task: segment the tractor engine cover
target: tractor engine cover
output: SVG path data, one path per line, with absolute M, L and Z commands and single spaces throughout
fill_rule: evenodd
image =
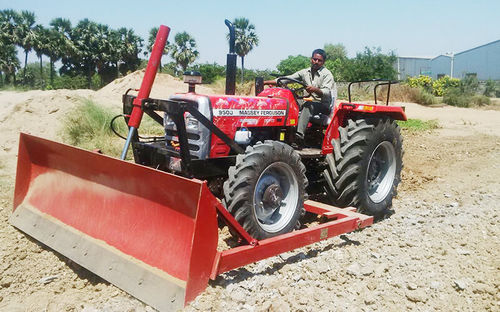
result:
M 178 94 L 171 96 L 171 100 L 183 101 L 195 103 L 202 114 L 234 141 L 236 133 L 240 129 L 293 126 L 297 124 L 298 114 L 298 108 L 291 92 L 285 89 L 267 89 L 257 97 L 222 95 L 204 95 L 192 93 Z M 185 114 L 186 129 L 188 133 L 190 154 L 195 159 L 202 159 L 228 156 L 231 148 L 200 123 L 188 113 Z M 179 148 L 178 140 L 175 125 L 171 118 L 165 113 L 164 120 L 166 139 L 166 147 L 170 150 L 175 150 Z

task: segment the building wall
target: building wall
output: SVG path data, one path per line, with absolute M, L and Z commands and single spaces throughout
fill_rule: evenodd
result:
M 440 55 L 430 61 L 431 65 L 431 69 L 432 73 L 431 77 L 434 79 L 438 79 L 441 75 L 446 75 L 450 76 L 451 74 L 451 58 L 450 56 Z
M 467 74 L 475 74 L 479 80 L 500 80 L 500 39 L 493 42 L 468 50 L 455 54 L 453 58 L 445 55 L 441 55 L 432 59 L 428 58 L 406 57 L 398 57 L 399 67 L 400 79 L 405 80 L 408 76 L 413 77 L 421 75 L 427 75 L 435 79 L 442 74 L 452 76 L 455 78 L 463 79 Z M 395 67 L 398 71 L 397 62 Z M 453 66 L 453 74 L 451 72 Z
M 485 45 L 456 54 L 454 58 L 454 78 L 464 78 L 468 74 L 476 74 L 479 80 L 486 80 L 490 79 L 495 80 L 500 80 L 500 40 Z
M 429 75 L 430 69 L 431 71 L 430 64 L 430 59 L 426 58 L 418 58 L 402 57 L 398 57 L 399 65 L 399 79 L 403 80 L 409 77 L 417 76 L 421 75 Z M 394 64 L 397 71 L 398 69 L 398 64 Z

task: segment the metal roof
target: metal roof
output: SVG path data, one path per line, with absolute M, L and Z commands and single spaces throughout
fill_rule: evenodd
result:
M 473 50 L 485 47 L 486 46 L 495 44 L 500 42 L 500 40 L 498 40 L 485 44 L 481 45 L 474 48 L 469 49 L 458 53 L 456 54 L 455 55 L 455 56 L 461 54 L 472 51 Z

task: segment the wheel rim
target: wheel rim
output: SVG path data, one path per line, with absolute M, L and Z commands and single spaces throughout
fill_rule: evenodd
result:
M 293 217 L 297 207 L 299 192 L 298 180 L 293 170 L 288 164 L 281 162 L 277 162 L 268 166 L 260 175 L 255 188 L 253 199 L 254 210 L 255 216 L 260 227 L 264 230 L 271 233 L 275 233 L 280 231 L 287 226 Z
M 378 203 L 383 201 L 391 191 L 396 173 L 396 152 L 394 147 L 389 141 L 384 141 L 377 146 L 370 157 L 366 179 L 369 198 L 375 203 Z

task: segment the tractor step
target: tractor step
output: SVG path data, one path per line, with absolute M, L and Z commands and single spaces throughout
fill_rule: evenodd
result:
M 314 158 L 322 156 L 321 149 L 315 148 L 304 148 L 300 150 L 297 150 L 297 153 L 303 158 Z

